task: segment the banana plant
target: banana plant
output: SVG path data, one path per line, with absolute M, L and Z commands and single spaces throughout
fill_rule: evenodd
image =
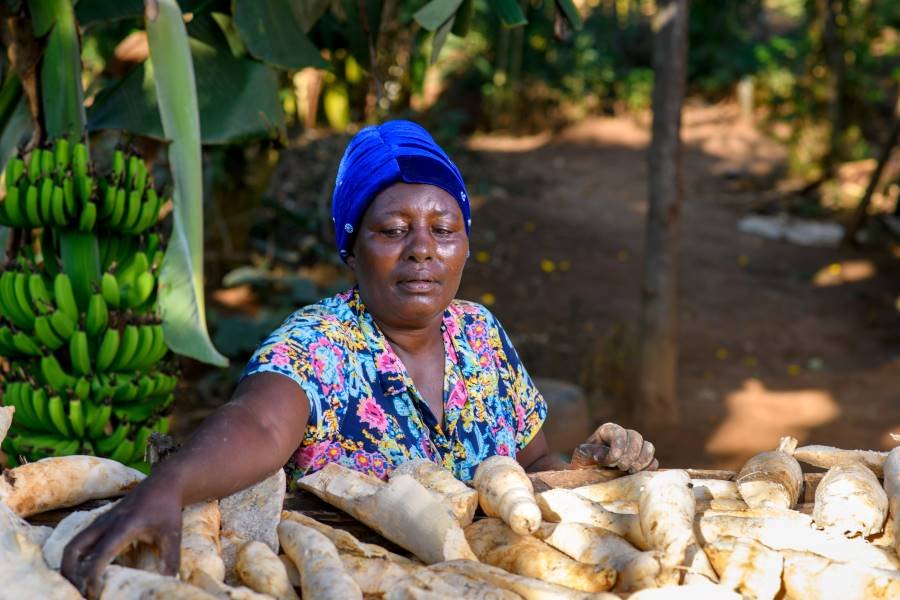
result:
M 144 450 L 152 431 L 166 432 L 177 378 L 160 316 L 157 276 L 164 260 L 164 243 L 158 229 L 160 210 L 166 199 L 159 194 L 143 160 L 133 153 L 117 148 L 107 169 L 100 169 L 90 158 L 85 129 L 78 32 L 70 0 L 31 0 L 28 5 L 34 38 L 44 42 L 39 72 L 41 105 L 34 119 L 38 133 L 29 151 L 11 156 L 4 171 L 5 194 L 0 205 L 0 222 L 15 231 L 0 281 L 0 352 L 10 362 L 10 370 L 3 375 L 4 403 L 15 407 L 13 429 L 2 445 L 11 463 L 73 453 L 94 453 L 146 470 Z M 207 340 L 205 322 L 194 322 L 194 333 Z M 175 185 L 185 185 L 179 176 Z

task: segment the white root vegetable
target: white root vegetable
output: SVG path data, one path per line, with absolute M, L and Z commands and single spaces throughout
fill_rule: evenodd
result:
M 291 559 L 286 554 L 279 554 L 278 557 L 285 568 L 286 573 L 290 582 L 293 587 L 298 588 L 300 587 L 301 583 L 299 571 Z
M 858 535 L 867 536 L 882 531 L 888 511 L 888 498 L 881 484 L 870 469 L 858 463 L 833 466 L 818 485 L 815 495 L 815 504 L 812 518 L 818 527 L 851 537 Z
M 639 503 L 640 509 L 639 515 L 641 530 L 650 547 L 658 552 L 661 568 L 657 581 L 659 585 L 682 583 L 696 583 L 704 581 L 716 581 L 716 575 L 700 547 L 694 534 L 695 502 L 694 496 L 689 486 L 690 478 L 684 470 L 670 470 L 650 479 L 641 491 Z
M 796 448 L 797 440 L 791 437 L 781 438 L 778 450 L 760 453 L 750 458 L 745 464 L 736 478 L 737 485 L 742 498 L 752 508 L 768 507 L 779 508 L 793 508 L 799 499 L 803 480 L 803 474 L 798 462 L 792 455 Z
M 900 522 L 900 447 L 895 447 L 889 454 L 884 464 L 884 488 L 889 501 L 889 511 L 893 520 L 894 530 L 894 550 L 897 555 L 900 555 L 900 535 L 897 534 L 897 527 Z
M 361 542 L 349 532 L 331 527 L 299 512 L 284 510 L 282 514 L 282 520 L 289 520 L 314 529 L 321 533 L 334 543 L 339 552 L 367 558 L 383 558 L 402 563 L 413 563 L 410 559 L 387 550 L 376 544 Z
M 744 598 L 751 600 L 773 600 L 781 588 L 783 558 L 779 553 L 753 540 L 733 538 L 721 538 L 703 548 L 720 579 L 720 585 L 737 592 Z
M 387 484 L 331 462 L 320 470 L 299 480 L 298 486 L 311 492 L 372 528 L 389 540 L 408 550 L 428 564 L 460 558 L 473 559 L 473 554 L 458 522 L 449 509 L 419 483 L 407 475 L 398 475 Z
M 729 500 L 743 500 L 737 485 L 734 481 L 714 479 L 692 479 L 691 484 L 696 501 Z
M 544 523 L 534 535 L 579 562 L 607 567 L 615 569 L 618 573 L 615 589 L 620 592 L 636 590 L 654 586 L 661 569 L 658 558 L 652 553 L 640 551 L 618 535 L 603 529 L 578 523 Z
M 241 547 L 237 554 L 236 570 L 242 581 L 249 587 L 258 592 L 272 596 L 278 600 L 299 600 L 298 596 L 294 590 L 284 566 L 275 553 L 265 543 L 254 541 L 249 541 Z
M 640 521 L 637 514 L 628 514 L 616 513 L 608 510 L 598 503 L 589 500 L 571 490 L 559 488 L 554 488 L 538 494 L 537 499 L 544 520 L 550 522 L 575 522 L 603 528 L 623 537 L 640 550 L 649 550 L 650 546 L 641 528 Z
M 350 575 L 360 588 L 364 595 L 373 595 L 377 596 L 385 594 L 401 580 L 418 572 L 426 567 L 422 565 L 417 565 L 410 563 L 398 563 L 382 558 L 366 558 L 356 555 L 341 553 L 340 559 L 346 571 Z
M 113 565 L 107 568 L 103 575 L 102 588 L 100 595 L 100 600 L 144 600 L 158 598 L 177 598 L 181 600 L 216 600 L 214 596 L 192 585 L 181 581 L 174 577 L 168 577 L 146 571 Z
M 645 471 L 609 480 L 604 482 L 572 488 L 573 492 L 594 502 L 603 504 L 618 501 L 637 502 L 641 490 L 648 480 L 660 472 L 649 472 Z
M 399 564 L 383 559 L 364 558 L 350 555 L 340 555 L 344 566 L 360 587 L 366 596 L 389 598 L 401 598 L 420 597 L 425 592 L 453 599 L 463 598 L 477 600 L 519 600 L 519 596 L 476 578 L 458 573 L 439 572 L 423 565 Z
M 495 586 L 517 594 L 525 600 L 619 600 L 619 596 L 611 593 L 603 592 L 583 592 L 557 585 L 538 579 L 512 573 L 498 567 L 479 562 L 467 560 L 456 560 L 432 565 L 429 569 L 441 573 L 456 573 L 479 579 Z
M 71 513 L 62 520 L 53 531 L 49 538 L 44 542 L 42 550 L 44 559 L 50 568 L 56 570 L 60 569 L 63 552 L 68 543 L 98 517 L 112 508 L 116 503 L 110 503 L 89 511 L 79 511 Z
M 697 583 L 678 586 L 671 585 L 658 588 L 642 590 L 629 596 L 627 600 L 743 600 L 740 595 L 723 586 L 704 583 Z
M 869 544 L 861 539 L 849 539 L 815 529 L 810 518 L 797 512 L 781 518 L 774 512 L 767 516 L 754 516 L 750 517 L 710 513 L 705 514 L 699 519 L 698 526 L 703 542 L 708 544 L 724 537 L 748 538 L 756 541 L 776 551 L 791 550 L 815 553 L 838 562 L 854 561 L 867 566 L 884 569 L 900 569 L 900 560 L 891 551 Z
M 77 590 L 64 578 L 58 573 L 49 569 L 43 559 L 40 547 L 30 540 L 27 527 L 19 523 L 15 516 L 0 502 L 0 560 L 0 581 L 3 585 L 0 589 L 0 597 L 12 599 L 38 598 L 42 600 L 74 600 L 82 598 Z
M 0 406 L 0 442 L 1 444 L 4 440 L 12 423 L 15 410 L 15 406 Z
M 836 466 L 856 463 L 860 463 L 872 470 L 876 476 L 882 477 L 883 471 L 883 465 L 888 453 L 881 451 L 843 449 L 821 445 L 809 445 L 796 448 L 793 454 L 794 458 L 801 462 L 817 467 L 827 469 Z
M 884 525 L 883 531 L 867 538 L 867 539 L 872 545 L 893 549 L 898 542 L 897 536 L 900 535 L 896 528 L 896 523 L 893 517 L 889 516 Z
M 446 502 L 463 528 L 472 522 L 475 510 L 478 504 L 478 492 L 456 478 L 445 468 L 427 459 L 414 459 L 401 464 L 393 471 L 391 477 L 399 475 L 409 475 L 431 492 L 436 495 L 439 500 Z
M 567 556 L 549 545 L 529 535 L 519 535 L 501 520 L 494 518 L 487 518 L 470 524 L 465 531 L 467 539 L 479 560 L 517 574 L 532 577 L 581 591 L 594 592 L 606 591 L 612 588 L 616 580 L 616 571 L 610 568 L 580 563 Z
M 53 527 L 36 525 L 37 526 L 31 526 L 28 536 L 31 542 L 42 548 L 55 529 Z
M 202 572 L 218 582 L 225 581 L 225 565 L 221 555 L 221 545 L 219 537 L 221 519 L 217 500 L 193 504 L 182 511 L 182 534 L 180 548 L 181 555 L 179 571 L 182 579 L 192 583 L 197 573 Z
M 270 596 L 262 594 L 243 586 L 230 586 L 213 578 L 205 572 L 201 571 L 195 571 L 192 578 L 191 584 L 220 600 L 271 600 Z
M 73 506 L 91 500 L 121 496 L 145 478 L 144 474 L 112 460 L 90 456 L 75 455 L 62 457 L 52 457 L 26 464 L 4 471 L 0 477 L 0 500 L 6 503 L 19 516 L 26 517 L 46 511 Z
M 900 572 L 869 567 L 853 562 L 836 562 L 814 554 L 791 551 L 782 551 L 784 558 L 783 582 L 785 593 L 784 600 L 886 600 L 900 598 Z
M 345 570 L 334 545 L 327 537 L 315 530 L 291 521 L 282 521 L 278 527 L 279 539 L 286 553 L 295 564 L 300 572 L 302 597 L 306 600 L 362 600 L 362 593 L 359 587 Z
M 536 502 L 532 483 L 519 463 L 508 456 L 496 455 L 483 461 L 476 470 L 473 483 L 478 492 L 479 502 L 486 515 L 500 518 L 511 527 L 514 532 L 523 535 L 534 533 L 541 524 L 541 511 Z
M 254 485 L 220 500 L 219 509 L 221 516 L 221 528 L 223 533 L 232 533 L 247 540 L 259 541 L 268 545 L 274 552 L 278 552 L 278 538 L 277 531 L 286 491 L 286 477 L 283 469 L 279 469 L 273 474 Z

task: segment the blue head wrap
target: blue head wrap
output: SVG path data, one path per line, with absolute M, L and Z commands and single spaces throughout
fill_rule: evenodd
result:
M 340 162 L 332 202 L 332 212 L 337 244 L 342 260 L 346 261 L 351 252 L 355 237 L 364 213 L 378 193 L 397 182 L 434 185 L 443 189 L 455 198 L 462 212 L 467 234 L 471 223 L 468 197 L 462 177 L 457 167 L 423 127 L 407 120 L 396 120 L 362 129 L 352 138 Z

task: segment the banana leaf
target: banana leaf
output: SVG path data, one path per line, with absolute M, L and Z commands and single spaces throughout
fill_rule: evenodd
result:
M 572 0 L 557 0 L 556 3 L 558 8 L 568 21 L 573 29 L 577 30 L 581 29 L 583 25 L 583 21 L 579 12 Z
M 275 73 L 267 66 L 254 60 L 234 57 L 228 48 L 217 47 L 189 38 L 189 44 L 196 76 L 196 91 L 200 114 L 201 138 L 203 144 L 225 144 L 254 139 L 279 137 L 284 129 L 284 116 L 278 96 L 278 82 Z M 158 103 L 152 63 L 147 61 L 133 69 L 120 81 L 99 93 L 88 112 L 88 130 L 120 129 L 157 139 L 165 139 Z
M 414 14 L 414 18 L 423 28 L 433 32 L 439 28 L 455 15 L 464 0 L 432 0 Z
M 306 37 L 304 26 L 297 20 L 295 12 L 290 5 L 298 0 L 233 0 L 233 14 L 234 22 L 243 40 L 252 56 L 269 64 L 282 69 L 300 69 L 306 67 L 326 68 L 327 64 L 321 57 L 319 49 Z
M 166 344 L 175 352 L 214 365 L 224 367 L 228 365 L 228 359 L 218 352 L 209 337 L 206 322 L 203 269 L 203 202 L 200 122 L 198 96 L 189 40 L 178 4 L 173 0 L 159 0 L 156 15 L 148 11 L 146 22 L 151 62 L 155 67 L 155 83 L 164 135 L 172 141 L 168 149 L 170 166 L 175 184 L 173 230 L 160 274 L 158 299 L 162 315 Z
M 78 0 L 75 9 L 77 21 L 83 27 L 87 27 L 96 23 L 125 19 L 140 19 L 144 13 L 144 0 Z M 183 12 L 196 14 L 202 11 L 214 9 L 228 11 L 228 0 L 182 0 L 178 3 Z
M 504 26 L 510 28 L 520 26 L 527 24 L 527 20 L 521 8 L 519 0 L 495 0 L 491 3 Z
M 72 5 L 69 0 L 31 0 L 28 7 L 35 19 L 33 26 L 37 35 L 43 35 L 49 32 L 40 66 L 42 110 L 46 136 L 50 139 L 66 135 L 78 140 L 82 137 L 85 120 L 81 79 L 80 44 Z

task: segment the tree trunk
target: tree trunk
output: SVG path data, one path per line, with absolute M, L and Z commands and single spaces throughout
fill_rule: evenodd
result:
M 678 273 L 679 237 L 682 198 L 680 125 L 682 105 L 686 84 L 688 0 L 662 0 L 652 23 L 655 34 L 653 60 L 655 79 L 652 99 L 653 107 L 652 139 L 648 155 L 649 179 L 649 201 L 646 234 L 635 407 L 639 420 L 645 428 L 652 429 L 677 422 L 679 415 L 677 396 Z
M 855 244 L 856 234 L 865 222 L 869 205 L 894 148 L 900 138 L 900 97 L 898 97 L 895 106 L 893 122 L 889 133 L 883 144 L 872 175 L 863 196 L 860 201 L 848 226 L 845 234 L 844 243 Z M 900 214 L 900 200 L 894 213 Z
M 829 143 L 822 167 L 824 180 L 831 179 L 842 157 L 842 138 L 845 127 L 845 98 L 846 64 L 844 56 L 843 24 L 848 16 L 846 0 L 824 0 L 825 5 L 823 13 L 824 21 L 822 37 L 822 45 L 829 71 L 828 116 L 830 124 Z

